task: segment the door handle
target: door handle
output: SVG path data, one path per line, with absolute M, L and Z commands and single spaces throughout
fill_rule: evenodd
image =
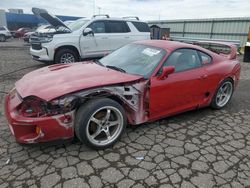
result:
M 102 37 L 102 39 L 108 39 L 108 37 Z
M 209 76 L 207 75 L 206 74 L 199 77 L 201 79 L 205 79 Z
M 126 39 L 131 38 L 129 36 L 125 36 Z

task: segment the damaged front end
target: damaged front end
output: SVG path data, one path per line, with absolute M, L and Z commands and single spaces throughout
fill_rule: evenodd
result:
M 118 85 L 110 86 L 106 86 L 98 88 L 91 89 L 80 91 L 69 96 L 74 97 L 75 97 L 75 101 L 74 105 L 76 106 L 84 104 L 86 101 L 102 97 L 110 98 L 116 101 L 122 105 L 126 112 L 129 123 L 134 125 L 136 124 L 140 124 L 147 121 L 149 112 L 148 111 L 149 107 L 148 90 L 147 91 L 148 85 L 148 80 L 140 80 L 140 81 Z
M 64 139 L 70 138 L 74 136 L 74 131 L 73 126 L 75 110 L 68 108 L 63 108 L 56 105 L 53 105 L 34 96 L 27 97 L 23 99 L 14 88 L 5 98 L 5 114 L 7 118 L 11 132 L 19 143 L 30 143 L 45 142 L 53 140 Z
M 75 113 L 80 106 L 84 105 L 87 101 L 102 97 L 110 98 L 117 101 L 119 103 L 124 107 L 127 117 L 129 123 L 134 125 L 148 121 L 148 111 L 149 107 L 148 98 L 148 80 L 141 80 L 134 82 L 117 85 L 100 87 L 98 88 L 88 89 L 66 95 L 50 101 L 45 101 L 35 96 L 30 96 L 23 99 L 21 97 L 15 89 L 11 91 L 9 95 L 6 96 L 5 103 L 5 113 L 12 133 L 18 142 L 23 143 L 31 143 L 44 142 L 53 140 L 73 138 L 74 134 L 74 123 Z

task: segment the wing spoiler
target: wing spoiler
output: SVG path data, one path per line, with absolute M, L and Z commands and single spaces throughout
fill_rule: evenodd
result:
M 201 46 L 222 56 L 225 57 L 230 60 L 235 59 L 236 59 L 237 55 L 237 46 L 235 44 L 227 42 L 213 41 L 194 41 L 193 44 Z

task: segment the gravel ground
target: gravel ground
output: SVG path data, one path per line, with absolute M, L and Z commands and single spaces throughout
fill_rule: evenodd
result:
M 17 144 L 10 132 L 3 114 L 3 100 L 4 94 L 0 92 L 0 187 L 117 187 L 204 187 L 250 187 L 250 64 L 242 63 L 242 74 L 240 83 L 230 104 L 222 110 L 213 110 L 209 108 L 188 112 L 177 116 L 146 124 L 133 128 L 129 127 L 121 140 L 112 148 L 102 151 L 94 151 L 76 141 L 70 141 L 63 143 L 39 144 L 30 146 Z M 0 91 L 9 91 L 13 86 L 15 81 L 21 78 L 25 73 L 43 66 L 44 64 L 32 61 L 28 53 L 28 47 L 23 45 L 22 41 L 14 40 L 0 44 L 0 75 L 23 67 L 34 66 L 7 76 L 0 76 Z

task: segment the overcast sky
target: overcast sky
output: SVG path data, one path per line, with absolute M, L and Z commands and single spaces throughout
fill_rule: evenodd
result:
M 186 19 L 199 18 L 210 18 L 233 17 L 243 17 L 250 16 L 250 0 L 94 0 L 31 0 L 0 0 L 0 9 L 17 8 L 21 8 L 27 13 L 31 13 L 31 7 L 37 7 L 44 8 L 53 14 L 58 15 L 65 15 L 90 17 L 95 11 L 96 15 L 99 11 L 103 14 L 108 14 L 113 17 L 132 16 L 137 16 L 144 20 Z

